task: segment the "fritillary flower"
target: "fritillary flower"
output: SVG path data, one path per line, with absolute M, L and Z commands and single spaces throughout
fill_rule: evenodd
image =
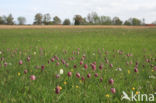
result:
M 154 69 L 155 72 L 156 70 L 156 66 L 155 65 L 153 69 Z
M 115 88 L 111 88 L 111 91 L 113 94 L 116 93 L 116 89 Z
M 29 55 L 27 58 L 28 63 L 29 62 L 31 58 L 30 57 Z
M 57 86 L 55 89 L 56 94 L 59 94 L 61 89 L 60 86 Z
M 91 78 L 91 74 L 90 73 L 86 76 L 89 78 Z
M 56 74 L 56 78 L 59 78 L 61 76 L 58 74 Z
M 85 63 L 84 68 L 87 69 L 88 67 L 87 63 L 86 65 Z
M 99 67 L 100 71 L 103 67 L 102 63 Z
M 68 77 L 71 77 L 72 76 L 72 72 L 68 72 Z
M 135 66 L 134 72 L 138 73 L 136 72 L 138 72 L 138 68 L 136 67 Z
M 27 74 L 28 70 L 26 68 L 24 71 L 24 74 Z
M 55 58 L 51 58 L 51 62 L 54 62 L 55 60 Z
M 103 80 L 102 76 L 100 79 L 100 82 L 104 81 Z
M 60 69 L 60 74 L 62 75 L 64 71 L 62 70 L 64 69 Z
M 76 77 L 79 78 L 80 78 L 80 73 L 76 73 Z
M 97 77 L 98 77 L 98 73 L 95 73 L 94 76 Z
M 31 75 L 30 78 L 32 80 L 36 80 L 36 76 L 35 75 Z
M 113 66 L 113 64 L 110 64 L 111 69 Z
M 43 64 L 41 67 L 42 72 L 45 68 L 45 66 Z
M 19 64 L 22 65 L 23 63 L 22 59 L 21 61 L 20 59 Z
M 83 61 L 80 61 L 80 65 L 84 64 L 83 63 Z
M 112 78 L 109 80 L 109 84 L 113 85 L 114 84 L 114 80 Z
M 83 81 L 86 79 L 82 76 L 81 79 Z

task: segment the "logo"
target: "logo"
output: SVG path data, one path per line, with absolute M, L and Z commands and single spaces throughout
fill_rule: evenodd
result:
M 156 93 L 152 94 L 141 94 L 139 91 L 136 95 L 136 93 L 132 93 L 134 92 L 132 91 L 130 96 L 128 96 L 128 94 L 124 91 L 122 92 L 123 94 L 122 98 L 121 96 L 121 101 L 125 100 L 132 101 L 154 101 L 155 97 L 154 95 L 156 95 Z
M 120 99 L 122 100 L 125 99 L 130 101 L 130 99 L 127 94 L 127 92 L 126 94 L 124 90 L 123 92 L 122 92 L 124 96 Z

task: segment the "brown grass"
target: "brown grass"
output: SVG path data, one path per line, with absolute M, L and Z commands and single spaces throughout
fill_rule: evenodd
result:
M 0 29 L 34 29 L 49 28 L 61 28 L 70 29 L 71 27 L 71 29 L 75 28 L 73 29 L 78 28 L 82 29 L 85 28 L 83 29 L 88 28 L 120 28 L 131 29 L 135 29 L 150 28 L 156 28 L 156 26 L 114 26 L 110 25 L 112 26 L 104 25 L 86 25 L 74 26 L 70 26 L 56 25 L 44 26 L 46 25 L 22 25 L 24 26 L 16 25 L 0 25 Z

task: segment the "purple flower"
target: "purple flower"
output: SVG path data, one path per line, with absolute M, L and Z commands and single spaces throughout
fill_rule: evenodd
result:
M 22 59 L 21 61 L 20 59 L 19 64 L 22 65 L 23 63 Z
M 90 73 L 86 76 L 89 78 L 91 78 L 91 74 Z
M 94 76 L 97 77 L 98 77 L 98 73 L 95 73 Z
M 79 78 L 80 78 L 80 73 L 76 73 L 76 77 Z
M 32 80 L 36 80 L 36 76 L 35 75 L 31 75 L 30 78 Z
M 68 72 L 68 76 L 71 77 L 72 76 L 72 72 Z
M 115 88 L 111 88 L 111 91 L 113 94 L 116 93 L 116 89 Z
M 114 80 L 112 78 L 109 80 L 109 84 L 113 84 L 112 85 L 114 84 Z

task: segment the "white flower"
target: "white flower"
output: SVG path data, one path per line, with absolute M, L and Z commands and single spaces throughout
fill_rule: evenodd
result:
M 117 68 L 116 71 L 122 71 L 122 69 L 121 68 Z
M 1 50 L 0 53 L 1 54 L 2 54 Z
M 156 79 L 156 77 L 152 75 L 148 77 L 151 79 Z
M 34 55 L 36 55 L 36 52 L 34 52 Z
M 9 63 L 9 65 L 12 65 L 12 63 Z
M 91 55 L 95 55 L 95 53 L 94 53 Z
M 60 74 L 63 74 L 63 69 L 60 69 Z

